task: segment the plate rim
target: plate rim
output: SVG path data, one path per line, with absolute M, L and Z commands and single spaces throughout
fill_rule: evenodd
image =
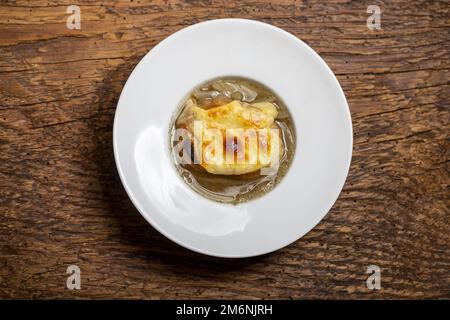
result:
M 114 117 L 112 134 L 114 159 L 119 177 L 128 197 L 143 218 L 155 229 L 166 238 L 180 246 L 195 252 L 209 256 L 223 258 L 247 258 L 264 255 L 274 252 L 286 247 L 304 237 L 320 223 L 327 216 L 339 197 L 348 178 L 352 160 L 353 148 L 353 126 L 351 114 L 347 99 L 341 86 L 333 71 L 321 56 L 307 44 L 299 38 L 287 31 L 281 28 L 268 23 L 257 20 L 240 18 L 221 18 L 203 21 L 180 29 L 172 33 L 159 42 L 148 51 L 139 61 L 130 73 L 122 89 L 117 103 Z M 345 170 L 345 177 L 339 187 L 339 191 L 324 215 L 313 225 L 305 232 L 294 240 L 268 251 L 250 254 L 224 254 L 218 253 L 191 245 L 180 240 L 175 236 L 167 232 L 149 217 L 135 198 L 130 186 L 128 184 L 122 167 L 119 160 L 117 140 L 117 135 L 118 111 L 126 88 L 129 84 L 129 80 L 140 67 L 145 59 L 153 54 L 157 48 L 160 48 L 175 37 L 185 32 L 209 24 L 220 23 L 222 22 L 231 22 L 257 24 L 274 29 L 283 34 L 311 53 L 330 75 L 335 87 L 338 91 L 339 95 L 343 100 L 345 104 L 345 113 L 349 131 L 349 150 L 347 150 L 347 162 Z

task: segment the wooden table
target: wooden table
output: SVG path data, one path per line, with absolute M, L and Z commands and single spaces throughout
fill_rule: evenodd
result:
M 450 4 L 446 1 L 374 1 L 381 9 L 381 30 L 369 30 L 367 7 L 372 1 L 259 1 L 104 1 L 1 1 L 0 8 L 0 298 L 277 298 L 288 299 L 311 298 L 450 298 L 449 130 Z M 112 153 L 112 124 L 118 97 L 129 74 L 146 52 L 171 33 L 196 22 L 223 17 L 241 17 L 264 21 L 287 30 L 305 41 L 325 59 L 337 76 L 347 97 L 352 114 L 354 133 L 354 152 L 349 176 L 340 197 L 325 219 L 302 239 L 275 253 L 250 259 L 228 260 L 199 255 L 173 244 L 147 224 L 130 202 L 117 175 Z M 81 30 L 66 28 L 67 7 L 75 2 L 81 8 Z M 81 290 L 66 289 L 67 267 L 73 264 L 81 268 Z M 366 285 L 368 265 L 378 265 L 381 270 L 381 290 L 369 290 Z

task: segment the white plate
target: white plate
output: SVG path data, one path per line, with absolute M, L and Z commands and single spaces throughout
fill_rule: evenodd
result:
M 246 257 L 264 254 L 282 248 L 303 236 L 323 218 L 336 200 L 344 184 L 351 160 L 352 146 L 352 129 L 350 113 L 344 94 L 337 80 L 325 62 L 306 44 L 286 31 L 264 23 L 241 19 L 223 19 L 204 22 L 186 28 L 171 35 L 152 49 L 135 68 L 122 91 L 115 116 L 113 139 L 115 159 L 122 183 L 135 206 L 148 222 L 166 237 L 187 248 L 205 254 L 223 257 Z M 191 189 L 179 176 L 172 162 L 168 136 L 171 117 L 185 96 L 196 86 L 206 81 L 221 76 L 241 76 L 256 80 L 268 86 L 284 100 L 293 117 L 296 126 L 297 142 L 295 157 L 288 172 L 279 185 L 262 197 L 236 206 L 217 203 L 202 197 Z

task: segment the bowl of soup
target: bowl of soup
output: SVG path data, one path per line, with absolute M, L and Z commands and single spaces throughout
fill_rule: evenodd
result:
M 294 122 L 288 109 L 279 97 L 267 87 L 250 79 L 235 77 L 222 77 L 204 83 L 193 89 L 177 111 L 172 123 L 170 137 L 174 163 L 180 175 L 191 188 L 205 197 L 219 202 L 236 204 L 260 197 L 275 187 L 287 172 L 294 156 L 296 144 Z
M 296 36 L 269 24 L 245 19 L 220 19 L 199 23 L 172 34 L 150 50 L 133 70 L 122 91 L 115 115 L 113 135 L 114 156 L 121 181 L 135 207 L 156 230 L 180 245 L 200 253 L 227 258 L 256 256 L 277 250 L 299 239 L 316 225 L 328 212 L 338 197 L 347 176 L 352 154 L 352 129 L 350 113 L 344 94 L 332 71 L 318 54 Z

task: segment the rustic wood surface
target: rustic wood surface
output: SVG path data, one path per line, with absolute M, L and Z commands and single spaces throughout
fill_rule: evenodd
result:
M 293 0 L 271 1 L 104 1 L 7 1 L 0 1 L 0 298 L 271 298 L 295 299 L 302 298 L 450 298 L 449 126 L 450 120 L 450 3 L 446 1 L 357 1 L 343 0 L 321 1 Z M 112 150 L 112 123 L 119 94 L 132 69 L 148 50 L 173 32 L 200 21 L 223 17 L 240 17 L 261 20 L 285 29 L 304 40 L 324 58 L 338 77 L 349 102 L 354 125 L 354 151 L 349 177 L 339 199 L 324 220 L 302 239 L 276 253 L 249 259 L 227 260 L 199 255 L 173 244 L 145 222 L 126 196 L 116 172 Z M 368 4 L 377 4 L 382 8 L 381 30 L 371 31 L 366 24 Z M 380 266 L 382 289 L 371 291 L 366 286 L 366 267 L 372 264 Z M 66 269 L 71 263 L 81 267 L 81 290 L 67 290 Z M 81 30 L 66 29 L 67 5 L 76 4 L 81 7 Z

